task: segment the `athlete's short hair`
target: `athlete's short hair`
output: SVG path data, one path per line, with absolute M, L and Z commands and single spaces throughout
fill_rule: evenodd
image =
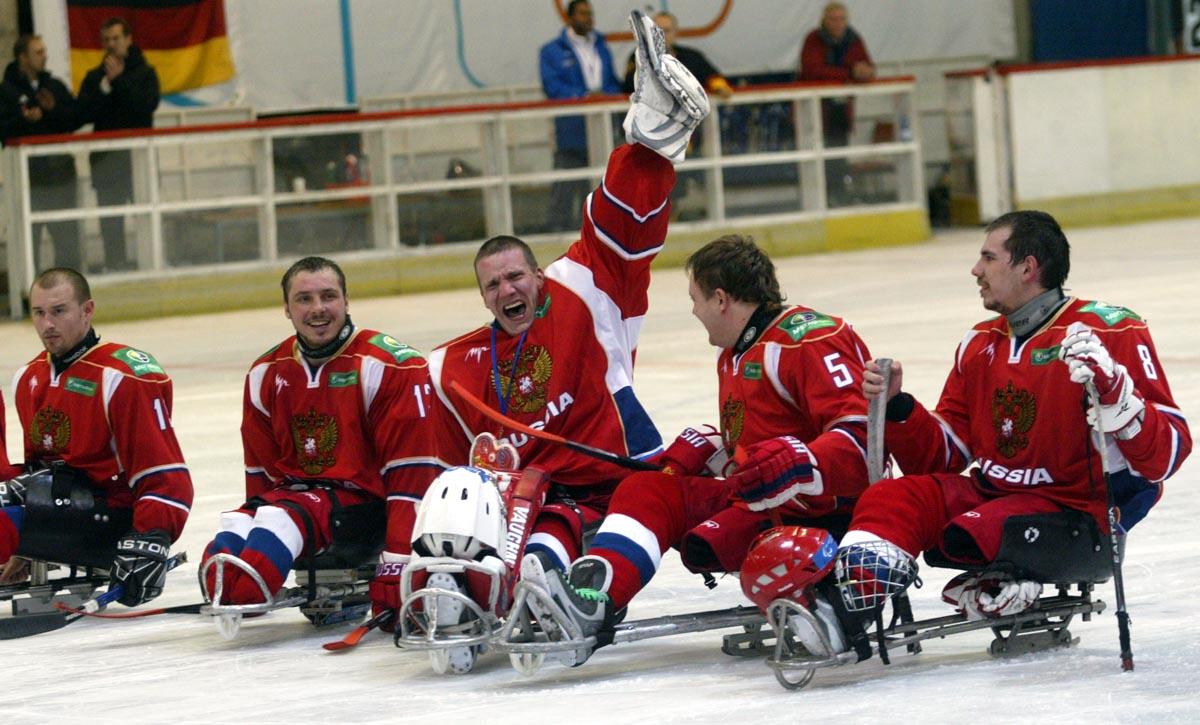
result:
M 1070 267 L 1070 250 L 1068 241 L 1058 222 L 1047 212 L 1032 210 L 1021 210 L 1004 214 L 993 221 L 986 228 L 987 233 L 1002 229 L 1011 229 L 1010 237 L 1002 244 L 1010 254 L 1012 264 L 1016 265 L 1030 255 L 1038 261 L 1040 269 L 1039 283 L 1046 290 L 1061 287 L 1067 278 Z
M 120 26 L 122 30 L 122 35 L 128 37 L 133 33 L 130 24 L 123 18 L 114 16 L 109 18 L 104 21 L 101 27 L 101 31 L 106 31 L 115 26 Z
M 292 279 L 300 272 L 314 273 L 327 269 L 334 271 L 344 297 L 348 296 L 346 284 L 345 275 L 340 266 L 330 259 L 318 256 L 309 256 L 299 260 L 289 267 L 281 279 L 281 285 L 285 304 L 287 303 Z
M 34 40 L 41 40 L 41 36 L 37 34 L 27 34 L 19 35 L 13 46 L 13 56 L 14 60 L 19 59 L 21 55 L 26 53 L 30 44 Z
M 44 290 L 49 290 L 61 284 L 67 284 L 72 287 L 76 301 L 81 305 L 93 298 L 88 281 L 79 271 L 68 267 L 54 267 L 42 271 L 34 280 L 30 288 L 31 294 L 34 287 L 38 287 Z
M 527 265 L 533 270 L 538 270 L 538 263 L 532 250 L 527 243 L 517 237 L 509 235 L 496 235 L 485 241 L 478 250 L 473 262 L 473 267 L 476 271 L 477 281 L 478 283 L 478 265 L 481 260 L 509 250 L 514 248 L 520 249 Z
M 752 237 L 730 234 L 718 238 L 706 244 L 690 256 L 685 263 L 685 269 L 705 296 L 710 297 L 718 289 L 722 289 L 734 299 L 780 309 L 784 299 L 776 274 L 775 266 L 767 254 L 756 245 Z

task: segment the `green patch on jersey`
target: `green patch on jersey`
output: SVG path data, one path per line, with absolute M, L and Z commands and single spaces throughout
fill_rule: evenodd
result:
M 761 363 L 756 363 L 752 362 L 745 364 L 743 372 L 743 377 L 748 380 L 760 380 L 762 377 L 762 367 Z
M 830 317 L 814 311 L 806 311 L 792 314 L 779 323 L 778 327 L 787 333 L 795 341 L 799 341 L 810 332 L 814 330 L 836 326 L 836 322 Z
M 1100 301 L 1093 301 L 1080 308 L 1080 312 L 1089 312 L 1097 316 L 1106 323 L 1107 326 L 1112 326 L 1127 318 L 1137 321 L 1143 320 L 1137 314 L 1127 308 L 1118 306 L 1113 306 Z
M 125 363 L 135 375 L 140 376 L 151 374 L 166 374 L 154 357 L 142 351 L 131 348 L 123 348 L 113 353 L 113 357 Z
M 370 338 L 368 342 L 383 350 L 392 356 L 397 363 L 401 363 L 410 358 L 420 356 L 419 352 L 413 348 L 400 342 L 394 338 L 387 334 L 379 333 Z
M 280 347 L 282 343 L 278 343 L 260 355 L 257 359 L 261 359 L 268 356 L 273 355 Z
M 357 371 L 352 371 L 348 372 L 335 372 L 330 374 L 328 381 L 329 387 L 334 388 L 355 386 L 358 382 L 358 375 Z
M 94 397 L 97 389 L 96 383 L 73 377 L 69 377 L 66 382 L 65 389 L 72 392 L 84 395 L 88 397 Z
M 1049 348 L 1039 349 L 1033 349 L 1031 356 L 1031 363 L 1035 366 L 1044 366 L 1058 359 L 1059 356 L 1060 346 L 1057 345 Z

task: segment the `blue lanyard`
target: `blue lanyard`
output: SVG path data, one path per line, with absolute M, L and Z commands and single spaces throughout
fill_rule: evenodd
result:
M 508 395 L 504 394 L 497 358 L 497 335 L 498 323 L 494 322 L 491 327 L 491 357 L 493 377 L 496 392 L 499 403 L 499 410 L 501 414 L 507 414 L 509 399 L 516 384 L 516 375 L 518 362 L 529 330 L 528 327 L 522 334 L 515 349 L 509 380 Z

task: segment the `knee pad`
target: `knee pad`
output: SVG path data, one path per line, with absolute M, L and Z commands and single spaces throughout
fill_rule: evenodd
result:
M 294 558 L 300 555 L 305 545 L 304 537 L 297 523 L 289 512 L 281 507 L 270 505 L 263 505 L 256 510 L 253 522 L 252 529 L 264 529 L 275 535 L 291 553 Z

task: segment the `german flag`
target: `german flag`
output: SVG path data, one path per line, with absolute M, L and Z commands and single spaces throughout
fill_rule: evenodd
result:
M 101 27 L 108 18 L 119 17 L 130 23 L 134 44 L 143 51 L 149 64 L 155 67 L 160 81 L 161 92 L 165 95 L 229 81 L 235 74 L 227 36 L 223 0 L 67 0 L 72 78 L 77 92 L 86 73 L 101 64 L 105 53 L 101 43 Z

